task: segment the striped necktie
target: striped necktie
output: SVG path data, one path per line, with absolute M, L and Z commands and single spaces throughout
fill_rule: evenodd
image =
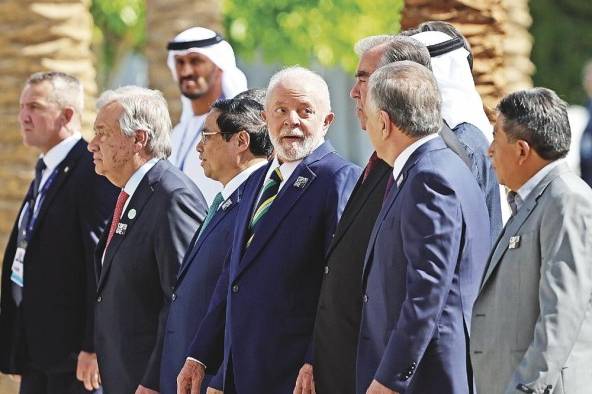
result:
M 223 196 L 222 196 L 221 192 L 218 192 L 209 208 L 208 213 L 202 224 L 200 228 L 200 232 L 197 238 L 198 240 L 202 234 L 204 230 L 211 220 L 217 211 L 219 207 L 224 200 Z
M 280 185 L 283 179 L 279 167 L 276 167 L 272 172 L 269 179 L 266 182 L 253 215 L 249 224 L 249 235 L 247 243 L 248 247 L 252 241 L 258 225 L 263 217 L 269 210 L 279 191 Z

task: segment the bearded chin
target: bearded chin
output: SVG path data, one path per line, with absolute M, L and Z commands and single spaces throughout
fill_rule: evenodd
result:
M 280 158 L 286 161 L 295 161 L 300 160 L 312 153 L 316 145 L 316 140 L 313 138 L 308 138 L 300 143 L 293 143 L 288 146 L 282 145 L 272 138 L 272 142 L 274 146 L 275 150 Z
M 200 92 L 192 93 L 181 90 L 182 95 L 187 98 L 191 100 L 195 100 L 200 98 L 204 96 L 206 92 Z

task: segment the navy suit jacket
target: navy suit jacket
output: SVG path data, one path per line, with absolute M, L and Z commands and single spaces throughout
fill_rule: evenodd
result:
M 160 377 L 161 381 L 160 388 L 161 394 L 177 394 L 176 379 L 185 361 L 188 349 L 201 321 L 207 312 L 211 297 L 225 262 L 229 256 L 236 216 L 244 186 L 244 182 L 220 207 L 197 241 L 198 231 L 193 239 L 179 271 L 171 299 L 164 338 Z M 209 368 L 207 378 L 202 388 L 203 393 L 212 375 L 216 371 Z
M 400 393 L 428 394 L 432 393 L 465 394 L 469 392 L 469 379 L 467 375 L 467 342 L 472 308 L 486 264 L 490 243 L 488 212 L 482 192 L 466 165 L 438 137 L 421 146 L 413 153 L 405 165 L 397 182 L 389 194 L 374 226 L 366 255 L 363 278 L 363 306 L 356 367 L 357 393 L 364 393 L 373 379 Z
M 98 274 L 95 328 L 96 347 L 101 377 L 105 392 L 111 394 L 132 394 L 139 384 L 154 390 L 159 391 L 160 364 L 167 312 L 177 273 L 191 239 L 205 216 L 206 204 L 201 192 L 191 180 L 167 160 L 159 160 L 142 179 L 124 211 L 120 223 L 128 225 L 124 234 L 115 233 L 101 263 L 107 235 L 107 230 L 100 241 L 95 255 Z M 132 208 L 136 212 L 130 215 Z
M 103 177 L 95 173 L 91 155 L 84 140 L 79 140 L 57 167 L 58 173 L 39 209 L 39 214 L 25 256 L 23 298 L 21 307 L 17 307 L 12 297 L 10 275 L 16 249 L 18 222 L 24 203 L 16 220 L 4 254 L 0 314 L 0 372 L 19 374 L 32 362 L 36 367 L 49 372 L 75 371 L 79 351 L 94 352 L 93 324 L 96 283 L 94 273 L 94 250 L 112 212 L 118 190 Z M 30 188 L 24 201 L 28 201 L 32 189 Z
M 244 196 L 239 208 L 230 260 L 217 285 L 210 308 L 191 347 L 190 355 L 203 362 L 209 368 L 217 368 L 223 357 L 221 374 L 227 383 L 230 372 L 237 391 L 242 394 L 255 393 L 291 393 L 300 367 L 309 353 L 315 315 L 324 265 L 324 258 L 341 213 L 361 171 L 358 167 L 339 157 L 329 143 L 325 142 L 302 161 L 288 180 L 267 213 L 261 220 L 259 229 L 249 247 L 245 247 L 247 227 L 269 166 L 259 169 L 245 184 Z M 224 391 L 230 393 L 226 385 Z

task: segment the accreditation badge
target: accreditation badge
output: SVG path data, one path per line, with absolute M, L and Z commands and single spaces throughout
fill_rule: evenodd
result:
M 24 259 L 26 251 L 26 245 L 27 245 L 25 241 L 22 241 L 17 247 L 11 270 L 11 275 L 10 280 L 20 287 L 23 287 L 24 281 Z

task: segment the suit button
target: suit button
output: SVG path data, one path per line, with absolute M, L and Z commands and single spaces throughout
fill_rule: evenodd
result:
M 330 267 L 326 266 L 324 268 L 324 273 L 327 274 L 329 273 L 329 268 Z
M 368 298 L 367 294 L 364 294 L 362 298 L 363 302 L 366 303 L 368 302 Z
M 238 293 L 239 289 L 239 287 L 236 283 L 234 286 L 233 284 L 232 291 L 234 293 Z
M 102 300 L 102 296 L 98 296 L 97 301 L 99 304 Z
M 175 301 L 177 297 L 175 293 L 173 293 L 171 297 L 172 301 Z

